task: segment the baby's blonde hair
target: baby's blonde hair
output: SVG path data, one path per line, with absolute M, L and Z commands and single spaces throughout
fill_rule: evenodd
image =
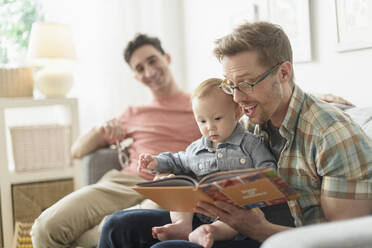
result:
M 191 100 L 195 99 L 196 98 L 198 99 L 209 96 L 209 95 L 214 94 L 219 91 L 220 92 L 225 95 L 232 98 L 231 99 L 231 100 L 237 108 L 238 104 L 234 102 L 232 96 L 225 94 L 219 87 L 219 86 L 223 81 L 222 79 L 216 78 L 209 78 L 198 85 L 194 90 L 191 96 Z
M 204 81 L 195 88 L 191 96 L 191 99 L 197 98 L 201 98 L 206 96 L 210 94 L 215 90 L 222 90 L 220 89 L 219 88 L 220 83 L 221 84 L 223 80 L 216 78 L 211 78 Z
M 235 117 L 237 120 L 241 118 L 242 114 L 242 110 L 239 105 L 233 100 L 233 96 L 225 93 L 223 91 L 219 86 L 223 81 L 222 79 L 215 78 L 211 78 L 204 81 L 197 86 L 194 90 L 191 96 L 191 100 L 204 98 L 209 96 L 218 94 L 218 92 L 222 94 L 222 97 L 227 97 L 224 99 L 230 99 L 233 107 L 236 112 L 236 117 Z

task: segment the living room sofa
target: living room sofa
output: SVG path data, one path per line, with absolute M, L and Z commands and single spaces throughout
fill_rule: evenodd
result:
M 272 236 L 262 244 L 261 248 L 372 248 L 372 215 L 358 218 L 342 221 L 324 223 L 297 228 L 287 231 L 281 232 Z

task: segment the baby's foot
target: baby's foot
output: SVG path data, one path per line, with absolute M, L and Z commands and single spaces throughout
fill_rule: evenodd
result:
M 152 234 L 155 239 L 159 239 L 160 241 L 171 240 L 187 240 L 189 235 L 192 230 L 192 226 L 187 225 L 183 223 L 173 223 L 171 224 L 167 224 L 163 226 L 155 227 L 152 228 Z
M 215 227 L 211 225 L 206 224 L 200 226 L 192 232 L 190 233 L 189 237 L 189 241 L 196 243 L 204 247 L 205 248 L 211 248 L 214 242 L 214 236 L 213 234 L 215 230 Z

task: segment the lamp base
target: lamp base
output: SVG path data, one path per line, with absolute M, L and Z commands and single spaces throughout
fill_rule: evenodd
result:
M 47 97 L 62 97 L 66 96 L 68 92 L 69 92 L 73 85 L 73 76 L 71 72 L 53 71 L 44 70 L 40 70 L 37 74 L 35 80 L 36 78 L 36 87 L 41 93 Z

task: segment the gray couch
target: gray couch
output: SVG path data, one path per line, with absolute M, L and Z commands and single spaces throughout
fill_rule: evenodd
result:
M 367 216 L 349 220 L 313 225 L 293 229 L 293 230 L 282 232 L 272 236 L 264 242 L 261 248 L 372 248 L 372 216 Z
M 121 170 L 121 166 L 118 159 L 117 150 L 107 147 L 108 148 L 103 148 L 89 154 L 83 157 L 82 162 L 82 184 L 83 186 L 95 183 L 108 171 L 114 169 Z

